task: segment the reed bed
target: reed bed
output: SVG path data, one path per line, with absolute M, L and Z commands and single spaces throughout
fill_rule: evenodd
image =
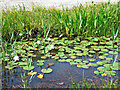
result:
M 62 10 L 60 9 L 55 9 L 54 7 L 50 8 L 44 8 L 36 6 L 37 7 L 32 7 L 32 9 L 31 11 L 27 11 L 24 5 L 18 10 L 14 8 L 11 10 L 3 10 L 2 13 L 2 34 L 3 42 L 4 40 L 12 43 L 15 40 L 21 40 L 21 38 L 27 38 L 35 36 L 35 37 L 44 35 L 44 24 L 47 31 L 50 29 L 50 31 L 49 35 L 57 35 L 62 34 L 68 37 L 68 38 L 72 38 L 76 36 L 80 36 L 81 38 L 82 39 L 86 37 L 93 36 L 93 37 L 104 36 L 108 37 L 112 36 L 112 26 L 114 25 L 115 32 L 118 29 L 119 25 L 119 12 L 118 14 L 119 8 L 119 3 L 120 5 L 119 1 L 117 4 L 103 3 L 95 5 L 94 3 L 90 4 L 85 7 L 81 4 L 78 6 L 73 7 L 72 9 L 64 8 Z M 120 37 L 120 31 L 118 34 L 118 37 Z

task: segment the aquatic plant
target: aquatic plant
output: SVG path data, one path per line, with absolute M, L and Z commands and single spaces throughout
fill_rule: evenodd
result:
M 50 68 L 46 68 L 48 69 L 42 69 L 41 72 L 46 73 L 51 73 L 53 70 Z
M 115 23 L 115 29 L 119 26 L 118 23 L 118 18 L 119 2 L 116 4 L 106 4 L 108 3 L 103 4 L 91 5 L 86 5 L 86 7 L 83 7 L 81 3 L 79 6 L 76 6 L 71 9 L 66 8 L 64 8 L 61 10 L 52 8 L 47 9 L 40 7 L 32 7 L 32 11 L 26 11 L 25 7 L 23 6 L 24 9 L 23 10 L 21 6 L 19 11 L 18 12 L 15 8 L 11 10 L 6 10 L 8 11 L 3 10 L 2 16 L 2 37 L 6 40 L 11 42 L 15 40 L 16 39 L 22 40 L 26 37 L 27 38 L 31 37 L 37 33 L 35 32 L 40 32 L 36 35 L 40 36 L 47 34 L 46 29 L 48 29 L 48 32 L 51 26 L 51 31 L 50 33 L 54 35 L 60 33 L 60 35 L 66 35 L 69 37 L 73 37 L 73 35 L 77 35 L 81 36 L 80 39 L 83 39 L 83 36 L 87 37 L 88 36 L 110 36 L 111 34 L 112 29 L 111 26 L 114 21 Z M 95 38 L 94 37 L 93 41 L 97 41 L 99 39 Z M 105 40 L 109 40 L 109 38 L 104 38 Z M 10 30 L 8 31 L 9 28 L 7 27 L 10 27 Z M 40 33 L 42 34 L 40 35 L 38 34 Z M 104 26 L 101 25 L 105 24 L 104 25 Z

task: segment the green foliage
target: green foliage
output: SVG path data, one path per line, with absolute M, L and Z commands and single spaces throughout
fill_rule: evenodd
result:
M 35 33 L 38 32 L 42 35 L 44 34 L 45 38 L 46 37 L 48 36 L 46 35 L 48 30 L 51 29 L 50 32 L 51 30 L 50 34 L 54 35 L 59 33 L 63 33 L 63 35 L 68 35 L 66 36 L 72 37 L 73 35 L 77 35 L 81 36 L 81 38 L 89 36 L 110 36 L 112 31 L 111 25 L 114 24 L 115 31 L 118 27 L 119 25 L 118 19 L 119 15 L 118 14 L 119 7 L 119 2 L 116 4 L 106 4 L 108 3 L 102 4 L 104 3 L 95 5 L 86 5 L 86 7 L 84 7 L 80 4 L 79 6 L 76 6 L 71 9 L 66 8 L 66 9 L 63 8 L 62 10 L 53 8 L 46 9 L 41 7 L 32 7 L 32 11 L 26 11 L 24 6 L 23 5 L 24 8 L 20 7 L 20 10 L 17 11 L 14 7 L 12 10 L 6 10 L 8 11 L 3 10 L 2 13 L 2 37 L 4 40 L 12 42 L 13 41 L 16 39 L 19 40 L 31 37 L 37 34 Z M 117 35 L 120 35 L 120 32 L 118 32 L 119 34 Z

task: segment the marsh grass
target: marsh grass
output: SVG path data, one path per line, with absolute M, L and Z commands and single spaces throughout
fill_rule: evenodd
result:
M 73 35 L 77 35 L 81 36 L 81 38 L 89 36 L 110 36 L 112 31 L 111 25 L 114 24 L 115 31 L 117 30 L 119 22 L 118 20 L 119 16 L 118 13 L 119 5 L 119 1 L 117 4 L 113 4 L 105 3 L 94 5 L 95 4 L 87 5 L 85 7 L 81 5 L 73 7 L 72 9 L 64 8 L 62 10 L 53 8 L 54 7 L 47 9 L 40 7 L 32 7 L 32 10 L 27 12 L 23 4 L 23 7 L 18 6 L 21 8 L 18 10 L 17 11 L 14 7 L 12 10 L 3 10 L 2 13 L 2 38 L 12 43 L 15 39 L 20 40 L 21 37 L 27 38 L 31 37 L 37 33 L 38 31 L 42 36 L 44 33 L 44 22 L 47 32 L 49 28 L 49 24 L 51 26 L 50 30 L 50 34 L 53 35 L 61 33 L 69 37 L 73 37 Z M 22 37 L 19 36 L 20 32 L 22 35 Z M 118 34 L 119 36 L 120 34 L 120 33 Z

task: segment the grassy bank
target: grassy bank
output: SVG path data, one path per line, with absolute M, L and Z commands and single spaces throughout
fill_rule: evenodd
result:
M 7 41 L 11 42 L 15 40 L 19 40 L 22 38 L 27 38 L 32 37 L 43 36 L 44 30 L 44 24 L 47 31 L 50 27 L 50 34 L 48 35 L 55 35 L 62 34 L 70 38 L 72 38 L 76 36 L 80 36 L 81 38 L 82 39 L 89 36 L 95 36 L 93 37 L 100 36 L 105 36 L 107 37 L 112 36 L 112 26 L 113 24 L 115 28 L 115 32 L 118 29 L 119 25 L 119 19 L 118 21 L 119 16 L 118 12 L 119 8 L 119 1 L 116 5 L 108 3 L 102 4 L 104 3 L 100 4 L 94 5 L 96 4 L 87 5 L 84 7 L 81 5 L 74 7 L 71 9 L 63 8 L 62 10 L 53 8 L 46 9 L 41 7 L 32 7 L 32 11 L 26 11 L 24 5 L 22 6 L 24 7 L 20 7 L 20 10 L 16 10 L 14 7 L 10 12 L 10 10 L 4 11 L 3 9 L 2 16 L 2 38 Z M 119 32 L 118 36 L 119 37 L 120 36 L 120 32 Z

